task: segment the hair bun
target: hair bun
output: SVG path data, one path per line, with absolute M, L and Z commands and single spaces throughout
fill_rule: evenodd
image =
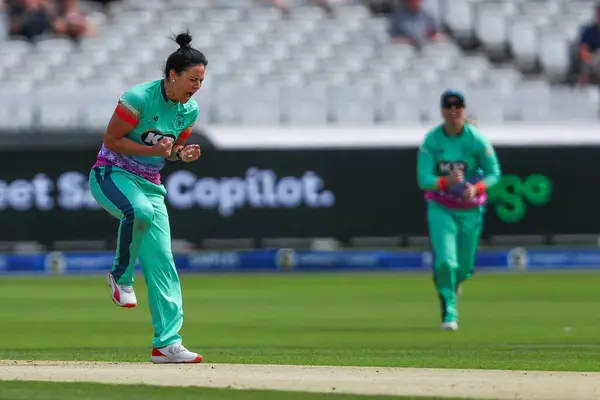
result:
M 187 32 L 185 33 L 181 33 L 177 35 L 175 40 L 177 44 L 179 44 L 181 48 L 191 48 L 191 46 L 192 36 Z

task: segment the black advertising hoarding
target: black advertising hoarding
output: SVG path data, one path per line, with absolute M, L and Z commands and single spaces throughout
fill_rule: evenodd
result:
M 226 150 L 206 149 L 198 163 L 171 163 L 164 169 L 163 180 L 169 192 L 167 202 L 170 212 L 173 237 L 198 242 L 203 238 L 280 237 L 335 237 L 345 240 L 354 236 L 426 235 L 423 194 L 416 186 L 416 148 L 394 148 L 390 149 L 311 150 Z M 95 204 L 87 188 L 88 169 L 94 163 L 97 148 L 59 150 L 11 149 L 0 151 L 0 240 L 35 240 L 46 244 L 58 240 L 112 240 L 116 234 L 117 223 Z M 503 181 L 491 195 L 492 201 L 487 213 L 485 234 L 595 233 L 600 225 L 600 216 L 592 211 L 600 201 L 600 188 L 595 167 L 600 157 L 600 147 L 551 147 L 496 147 L 505 174 Z

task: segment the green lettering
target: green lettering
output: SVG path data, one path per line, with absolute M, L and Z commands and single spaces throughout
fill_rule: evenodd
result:
M 519 221 L 525 217 L 526 211 L 526 205 L 522 198 L 515 194 L 507 192 L 503 198 L 501 203 L 496 206 L 496 212 L 499 218 L 508 223 L 514 223 Z
M 526 212 L 526 205 L 522 199 L 522 194 L 523 181 L 516 175 L 509 174 L 503 176 L 499 183 L 490 190 L 489 197 L 490 203 L 495 204 L 498 217 L 505 222 L 512 223 L 517 222 L 525 216 Z
M 538 206 L 543 205 L 549 202 L 552 192 L 552 183 L 548 177 L 538 174 L 533 174 L 527 178 L 522 188 L 522 195 L 532 204 Z
M 525 217 L 527 210 L 525 199 L 532 205 L 537 206 L 547 204 L 550 200 L 552 193 L 552 181 L 547 177 L 540 174 L 532 174 L 524 181 L 516 175 L 509 174 L 502 177 L 499 183 L 489 190 L 489 203 L 495 206 L 498 217 L 505 222 L 510 223 L 514 223 L 521 220 Z

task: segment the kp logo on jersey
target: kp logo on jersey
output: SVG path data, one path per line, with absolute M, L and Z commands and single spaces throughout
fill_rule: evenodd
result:
M 175 142 L 176 138 L 174 134 L 166 134 L 166 135 L 161 132 L 157 130 L 153 129 L 145 132 L 140 136 L 144 144 L 148 146 L 153 146 L 157 144 L 160 140 L 166 137 L 172 140 L 172 142 Z
M 467 163 L 463 161 L 439 161 L 437 165 L 438 172 L 443 175 L 450 174 L 453 170 L 458 169 L 463 170 L 466 174 L 467 170 Z

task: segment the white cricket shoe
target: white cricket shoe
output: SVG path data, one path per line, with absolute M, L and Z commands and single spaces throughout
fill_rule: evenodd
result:
M 455 331 L 458 329 L 458 325 L 457 322 L 451 321 L 450 322 L 446 322 L 442 323 L 441 328 L 442 330 L 447 331 Z
M 132 286 L 120 285 L 116 282 L 111 272 L 108 273 L 107 280 L 108 284 L 111 290 L 111 297 L 114 303 L 122 307 L 127 308 L 131 308 L 136 307 L 137 301 L 135 293 Z
M 188 351 L 181 343 L 175 343 L 162 348 L 153 348 L 152 352 L 151 361 L 154 363 L 200 363 L 204 360 L 201 355 Z

